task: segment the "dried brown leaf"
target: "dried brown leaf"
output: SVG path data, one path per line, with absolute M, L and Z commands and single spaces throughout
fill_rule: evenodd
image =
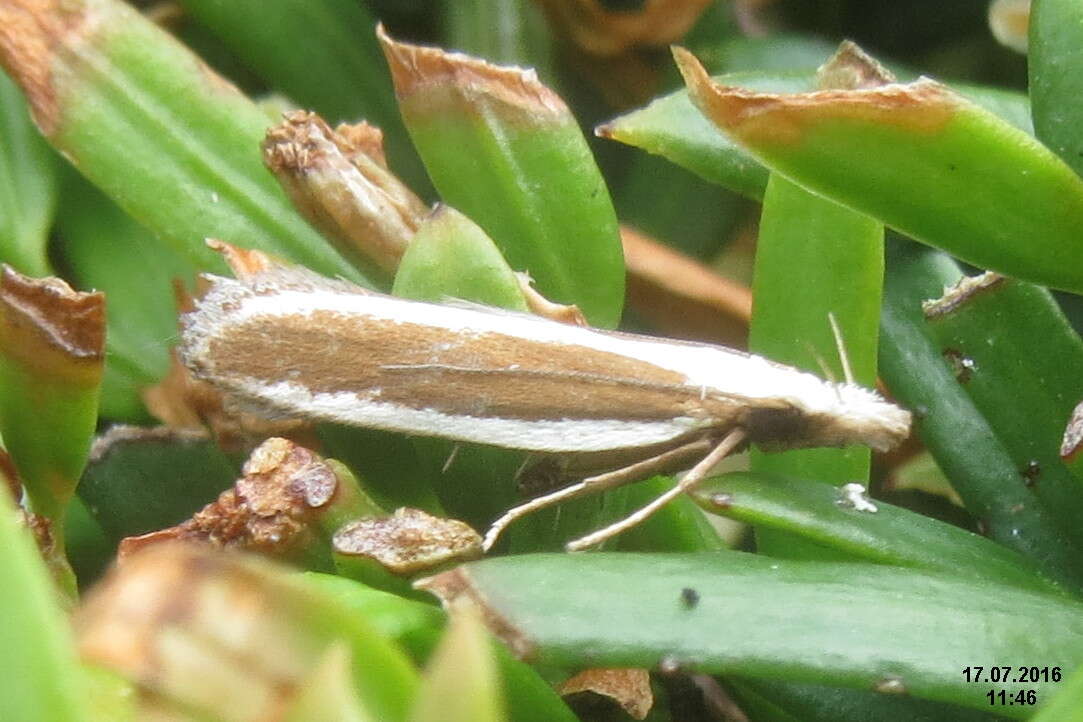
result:
M 647 320 L 658 330 L 668 336 L 715 342 L 739 348 L 747 346 L 748 325 L 751 313 L 751 291 L 745 286 L 723 277 L 697 261 L 626 226 L 622 226 L 621 234 L 628 277 L 628 304 L 641 316 Z
M 654 703 L 648 670 L 639 668 L 615 668 L 609 669 L 597 668 L 585 670 L 562 683 L 557 690 L 563 696 L 587 692 L 599 695 L 613 700 L 632 717 L 640 720 L 645 719 Z

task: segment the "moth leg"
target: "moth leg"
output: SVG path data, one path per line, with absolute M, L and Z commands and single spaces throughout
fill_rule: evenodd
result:
M 691 469 L 687 472 L 675 486 L 646 505 L 618 522 L 566 544 L 567 551 L 579 551 L 600 543 L 635 526 L 645 520 L 673 499 L 694 488 L 710 473 L 714 466 L 740 446 L 746 440 L 746 433 L 741 427 L 731 431 L 705 456 Z
M 553 492 L 535 498 L 511 509 L 492 523 L 483 540 L 483 551 L 488 552 L 495 543 L 505 528 L 518 519 L 539 510 L 567 500 L 603 491 L 644 479 L 654 474 L 662 472 L 692 458 L 700 457 L 711 448 L 711 440 L 699 439 L 649 458 L 610 472 L 585 478 L 579 482 Z

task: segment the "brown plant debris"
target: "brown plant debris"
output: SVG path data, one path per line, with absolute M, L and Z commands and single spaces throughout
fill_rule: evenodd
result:
M 99 464 L 116 449 L 128 444 L 143 442 L 174 442 L 182 444 L 206 441 L 208 437 L 205 431 L 193 429 L 177 429 L 163 426 L 155 427 L 143 427 L 124 425 L 113 425 L 104 433 L 96 437 L 91 447 L 87 464 Z
M 273 268 L 288 265 L 285 261 L 278 260 L 265 252 L 255 249 L 245 249 L 217 239 L 209 238 L 204 241 L 208 248 L 221 254 L 224 258 L 237 279 L 245 279 Z M 191 305 L 184 304 L 189 306 L 183 310 L 191 310 Z
M 394 273 L 405 249 L 428 210 L 423 202 L 387 168 L 379 130 L 367 125 L 341 126 L 335 132 L 315 112 L 295 111 L 285 114 L 283 122 L 269 130 L 262 145 L 265 162 L 300 212 L 347 256 L 377 267 L 389 274 Z
M 478 558 L 482 555 L 482 539 L 474 529 L 461 521 L 436 517 L 418 509 L 400 508 L 390 517 L 359 519 L 340 528 L 334 535 L 333 548 L 337 553 L 371 558 L 395 575 L 408 576 L 456 561 L 465 561 Z
M 376 31 L 390 68 L 399 101 L 416 98 L 418 102 L 438 103 L 440 98 L 458 98 L 451 102 L 462 110 L 474 108 L 479 104 L 490 106 L 507 120 L 516 120 L 534 125 L 548 125 L 571 120 L 570 112 L 561 98 L 538 80 L 535 71 L 513 67 L 498 66 L 466 54 L 450 52 L 437 48 L 406 44 L 393 40 L 380 24 Z
M 57 278 L 36 279 L 24 276 L 5 264 L 0 272 L 0 345 L 8 357 L 26 370 L 45 377 L 59 377 L 86 384 L 96 384 L 100 377 L 104 355 L 105 333 L 105 300 L 103 294 L 75 292 L 66 282 Z
M 994 37 L 1003 45 L 1024 54 L 1028 51 L 1031 7 L 1031 0 L 994 0 L 988 7 L 988 20 L 990 29 Z
M 147 548 L 118 565 L 86 596 L 74 620 L 79 651 L 85 660 L 114 670 L 138 684 L 142 692 L 161 697 L 203 717 L 213 711 L 215 719 L 281 719 L 280 712 L 325 649 L 324 639 L 300 618 L 308 598 L 271 565 L 238 555 L 212 551 L 197 545 L 173 543 Z
M 932 134 L 940 131 L 967 102 L 945 86 L 925 77 L 909 84 L 892 84 L 856 90 L 820 90 L 812 92 L 786 94 L 768 93 L 714 83 L 700 62 L 686 49 L 674 47 L 674 56 L 694 101 L 701 111 L 718 126 L 752 147 L 768 147 L 799 143 L 807 129 L 826 122 L 853 121 L 880 126 L 900 126 L 909 131 Z
M 1006 278 L 993 272 L 986 272 L 975 276 L 964 276 L 953 286 L 945 290 L 944 294 L 941 298 L 923 301 L 922 308 L 926 320 L 934 320 L 955 312 L 978 296 L 995 288 L 1005 282 Z
M 648 670 L 639 668 L 623 668 L 603 669 L 599 668 L 585 670 L 562 683 L 557 690 L 563 697 L 580 693 L 593 693 L 613 700 L 633 718 L 641 720 L 645 718 L 653 705 L 653 697 Z
M 186 521 L 174 527 L 122 540 L 118 554 L 123 558 L 145 546 L 173 540 L 204 542 L 220 548 L 252 550 L 272 556 L 287 556 L 312 544 L 314 533 L 312 526 L 316 517 L 331 501 L 338 489 L 339 480 L 335 470 L 313 452 L 283 438 L 270 438 L 254 450 L 242 469 L 243 476 L 229 489 Z
M 18 503 L 22 496 L 22 484 L 18 472 L 10 455 L 6 450 L 0 448 L 0 481 L 3 486 L 7 488 L 11 496 L 13 502 Z
M 752 308 L 751 292 L 746 286 L 722 277 L 703 264 L 627 226 L 621 226 L 621 235 L 628 278 L 628 304 L 641 316 L 667 336 L 716 342 L 739 348 L 747 346 L 748 326 Z
M 820 89 L 854 90 L 875 88 L 895 82 L 895 75 L 853 42 L 848 40 L 842 42 L 834 55 L 817 70 L 817 84 Z
M 59 47 L 76 42 L 86 33 L 87 14 L 82 4 L 68 0 L 4 0 L 0 5 L 0 64 L 22 88 L 37 123 L 43 134 L 50 135 L 59 123 L 60 110 L 58 106 L 54 66 Z
M 359 156 L 362 161 L 371 160 L 387 170 L 388 166 L 383 141 L 383 133 L 381 129 L 364 121 L 352 124 L 340 123 L 335 129 L 332 138 L 337 139 L 336 143 L 351 162 L 355 162 L 355 157 Z
M 431 593 L 439 598 L 445 610 L 452 614 L 458 609 L 469 608 L 478 613 L 488 629 L 505 643 L 518 658 L 527 659 L 534 653 L 535 644 L 498 611 L 490 605 L 485 597 L 473 583 L 468 566 L 461 566 L 451 570 L 414 582 L 414 587 Z
M 553 23 L 567 34 L 577 46 L 594 55 L 614 56 L 639 47 L 663 47 L 682 38 L 710 4 L 710 0 L 646 0 L 636 9 L 610 9 L 600 0 L 541 0 L 541 4 Z
M 577 305 L 560 304 L 547 299 L 533 287 L 533 281 L 527 273 L 516 272 L 516 278 L 531 313 L 562 323 L 584 327 L 589 325 L 585 317 Z
M 188 430 L 208 428 L 221 448 L 230 452 L 244 451 L 270 436 L 287 436 L 307 440 L 311 435 L 311 423 L 305 419 L 285 418 L 268 418 L 263 414 L 249 411 L 234 404 L 210 383 L 196 379 L 173 352 L 169 371 L 157 385 L 143 389 L 142 398 L 151 414 L 165 425 L 174 429 Z

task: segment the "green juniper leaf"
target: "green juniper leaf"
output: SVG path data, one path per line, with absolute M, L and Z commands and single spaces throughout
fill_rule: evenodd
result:
M 686 88 L 657 98 L 645 107 L 628 113 L 598 126 L 596 135 L 631 145 L 662 156 L 702 177 L 754 200 L 762 200 L 769 172 L 738 144 L 709 121 L 694 105 Z M 800 93 L 815 90 L 814 74 L 810 71 L 782 69 L 770 70 L 739 70 L 715 77 L 714 81 L 721 84 L 769 93 Z M 1017 92 L 979 86 L 953 84 L 952 89 L 1025 132 L 1032 132 L 1027 97 Z
M 760 679 L 738 678 L 727 678 L 726 682 L 736 693 L 745 711 L 758 721 L 785 722 L 872 722 L 876 720 L 906 720 L 910 722 L 995 722 L 1004 718 L 993 713 L 899 695 L 879 694 L 875 692 Z
M 824 366 L 836 380 L 846 378 L 830 318 L 835 319 L 855 382 L 868 387 L 875 385 L 880 298 L 883 279 L 883 227 L 873 219 L 806 192 L 782 177 L 773 174 L 768 184 L 760 230 L 753 287 L 754 300 L 749 342 L 750 350 L 774 360 L 820 374 Z M 837 483 L 867 480 L 869 471 L 869 450 L 852 446 L 845 449 L 810 449 L 776 453 L 753 452 L 751 464 L 753 471 L 797 475 Z
M 988 539 L 927 517 L 877 500 L 872 502 L 874 510 L 856 508 L 839 488 L 822 482 L 781 476 L 738 472 L 708 480 L 693 493 L 693 498 L 707 511 L 760 527 L 765 527 L 800 536 L 813 543 L 845 554 L 855 560 L 949 573 L 1012 585 L 1031 590 L 1065 594 L 1064 590 L 1044 577 L 1030 560 Z
M 158 530 L 180 523 L 215 498 L 236 479 L 237 469 L 210 438 L 201 433 L 169 430 L 165 428 L 149 429 L 115 426 L 97 441 L 78 488 L 79 496 L 92 517 L 99 523 L 113 549 L 124 538 Z
M 658 667 L 865 689 L 903 690 L 912 697 L 988 710 L 985 686 L 968 683 L 960 671 L 977 659 L 1034 659 L 1045 665 L 1072 668 L 1083 656 L 1083 603 L 990 582 L 877 565 L 784 560 L 735 552 L 715 552 L 699 554 L 637 554 L 531 555 L 474 562 L 421 583 L 451 605 L 469 600 L 500 621 L 499 632 L 515 651 L 542 664 L 609 667 Z M 1054 693 L 1055 683 L 1005 683 L 1005 690 L 1035 689 L 1040 698 Z M 741 634 L 709 634 L 722 619 L 741 628 Z M 1018 718 L 1027 716 L 1031 709 L 1006 707 L 997 711 Z M 695 590 L 695 603 L 690 604 L 685 589 Z M 634 595 L 627 592 L 629 579 L 636 579 Z M 1021 614 L 1029 623 L 1018 625 Z
M 954 369 L 956 379 L 986 419 L 1010 455 L 1023 482 L 1048 511 L 1069 544 L 1083 556 L 1083 532 L 1078 524 L 1083 515 L 1083 483 L 1061 462 L 1060 451 L 1065 422 L 1083 395 L 1083 380 L 1077 370 L 1083 367 L 1083 343 L 1049 292 L 1030 283 L 989 274 L 962 280 L 942 297 L 925 304 L 925 314 L 931 334 Z
M 254 247 L 304 264 L 315 270 L 364 283 L 362 275 L 347 263 L 295 212 L 260 161 L 259 144 L 270 121 L 258 107 L 202 64 L 193 54 L 149 20 L 120 0 L 78 0 L 66 3 L 42 3 L 20 0 L 0 5 L 0 25 L 19 30 L 0 34 L 0 62 L 28 93 L 34 118 L 45 137 L 93 182 L 143 225 L 163 238 L 202 269 L 223 270 L 222 261 L 204 245 L 204 238 L 215 237 L 242 247 Z M 21 52 L 28 47 L 47 49 L 44 53 Z
M 196 273 L 195 267 L 155 235 L 137 223 L 103 194 L 73 173 L 68 173 L 63 194 L 65 212 L 58 219 L 59 253 L 79 287 L 101 290 L 106 294 L 106 356 L 100 413 L 106 418 L 132 423 L 149 421 L 142 399 L 142 391 L 160 381 L 169 370 L 177 329 L 177 311 L 173 283 L 178 281 L 191 289 Z
M 963 501 L 990 538 L 1036 560 L 1043 573 L 1076 589 L 1083 583 L 1083 567 L 1079 555 L 1066 546 L 1049 511 L 1037 503 L 1010 454 L 963 388 L 956 381 L 953 371 L 930 336 L 921 308 L 922 301 L 937 297 L 962 276 L 959 266 L 942 254 L 897 240 L 891 244 L 885 287 L 885 302 L 881 320 L 880 373 L 896 399 L 915 414 L 914 431 L 933 455 Z
M 329 575 L 309 572 L 302 575 L 303 579 L 350 609 L 384 635 L 400 644 L 417 663 L 424 663 L 436 647 L 446 620 L 445 615 L 436 607 L 370 588 L 351 580 Z M 492 647 L 500 672 L 503 696 L 507 703 L 510 718 L 518 722 L 574 722 L 575 717 L 548 683 L 530 666 L 515 659 L 502 644 L 494 641 Z
M 415 143 L 443 199 L 486 229 L 512 267 L 530 273 L 545 296 L 558 303 L 578 304 L 592 325 L 611 328 L 619 319 L 625 281 L 616 217 L 604 182 L 576 122 L 563 101 L 528 72 L 495 66 L 474 58 L 395 42 L 384 34 L 382 38 L 396 87 L 401 111 Z
M 6 493 L 0 493 L 0 595 L 0 644 L 11 651 L 0 665 L 0 719 L 33 722 L 79 722 L 85 719 L 78 693 L 79 670 L 67 620 L 57 601 L 56 591 L 26 530 L 17 524 L 15 511 Z
M 79 293 L 57 278 L 31 279 L 5 266 L 0 272 L 0 430 L 28 496 L 33 511 L 57 522 L 54 532 L 62 535 L 61 517 L 74 492 L 87 458 L 97 419 L 105 340 L 104 297 L 99 293 Z
M 1029 135 L 938 82 L 923 79 L 907 85 L 892 84 L 849 91 L 829 91 L 798 94 L 759 93 L 714 83 L 691 53 L 678 49 L 675 54 L 698 107 L 744 148 L 774 170 L 811 191 L 873 217 L 911 237 L 947 251 L 968 262 L 1064 290 L 1083 291 L 1083 244 L 1076 231 L 1083 223 L 1083 181 L 1055 155 Z
M 1083 135 L 1080 130 L 1079 118 L 1083 107 L 1080 103 L 1083 91 L 1083 80 L 1077 70 L 1083 57 L 1083 7 L 1071 0 L 1033 0 L 1030 17 L 1030 40 L 1028 57 L 1029 89 L 1032 104 L 1036 134 L 1048 147 L 1079 173 L 1083 173 Z
M 0 71 L 0 261 L 7 263 L 23 273 L 35 276 L 51 275 L 46 251 L 49 229 L 53 221 L 57 192 L 56 160 L 30 119 L 23 96 L 14 84 L 4 73 Z
M 303 107 L 315 110 L 332 123 L 365 120 L 383 131 L 391 166 L 417 189 L 424 189 L 428 182 L 416 152 L 412 147 L 396 107 L 392 87 L 373 31 L 377 21 L 364 4 L 345 0 L 184 0 L 181 4 L 253 71 L 270 85 Z
M 1083 665 L 1072 671 L 1068 669 L 1059 670 L 1063 681 L 1053 696 L 1049 699 L 1042 699 L 1043 703 L 1035 716 L 1031 718 L 1031 722 L 1080 722 L 1083 718 Z

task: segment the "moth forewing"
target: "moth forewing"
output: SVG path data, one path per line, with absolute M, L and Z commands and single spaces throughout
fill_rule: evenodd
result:
M 274 268 L 241 280 L 210 277 L 210 289 L 183 322 L 182 357 L 193 373 L 247 403 L 275 413 L 531 451 L 592 456 L 612 454 L 642 459 L 702 439 L 733 436 L 774 449 L 864 444 L 883 451 L 906 437 L 910 415 L 868 390 L 848 384 L 835 384 L 766 359 L 724 347 L 603 331 L 562 324 L 533 316 L 459 304 L 439 305 L 393 298 L 294 268 Z

